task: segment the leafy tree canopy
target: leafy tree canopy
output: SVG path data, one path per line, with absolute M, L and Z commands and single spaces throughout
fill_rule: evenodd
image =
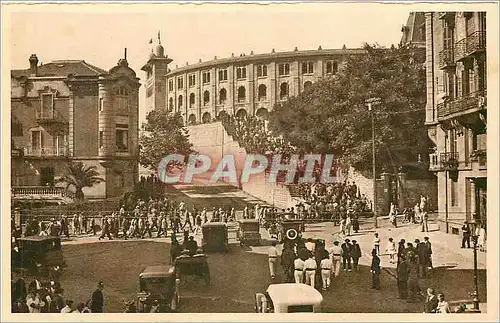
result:
M 91 187 L 94 185 L 105 181 L 103 178 L 99 177 L 99 173 L 96 166 L 87 166 L 82 162 L 72 162 L 68 163 L 66 173 L 57 181 L 68 184 L 67 187 L 73 186 L 75 190 L 75 196 L 76 200 L 80 201 L 84 199 L 84 195 L 83 190 L 84 187 Z
M 372 162 L 372 120 L 366 104 L 367 99 L 377 97 L 381 99 L 381 103 L 373 107 L 375 127 L 377 171 L 417 163 L 419 156 L 426 157 L 428 140 L 425 126 L 426 82 L 424 64 L 424 51 L 406 47 L 386 49 L 365 44 L 366 55 L 348 56 L 345 65 L 335 77 L 317 82 L 296 97 L 292 97 L 282 104 L 277 104 L 270 115 L 270 130 L 281 135 L 302 153 L 325 153 L 334 154 L 341 165 L 353 167 L 366 174 L 371 174 Z
M 192 145 L 189 141 L 188 131 L 183 124 L 182 118 L 179 113 L 173 113 L 167 110 L 160 109 L 149 112 L 142 126 L 142 132 L 139 139 L 140 147 L 140 158 L 139 162 L 143 166 L 153 170 L 157 170 L 161 160 L 166 156 L 170 154 L 182 154 L 187 158 L 189 154 L 193 153 Z M 180 166 L 180 164 L 175 165 L 169 164 L 170 169 L 174 166 Z

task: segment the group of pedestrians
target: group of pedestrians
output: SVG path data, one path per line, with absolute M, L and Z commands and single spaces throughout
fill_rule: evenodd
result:
M 280 259 L 283 268 L 284 278 L 286 282 L 304 283 L 309 285 L 318 289 L 326 290 L 330 288 L 332 276 L 335 278 L 340 276 L 341 268 L 345 271 L 358 271 L 359 260 L 362 256 L 362 252 L 360 247 L 356 240 L 345 239 L 342 244 L 337 240 L 333 241 L 333 246 L 327 251 L 324 241 L 319 239 L 315 240 L 311 239 L 299 239 L 296 241 L 286 241 L 283 246 L 283 250 L 280 256 L 274 241 L 268 252 L 269 266 L 271 279 L 275 279 L 276 275 L 276 268 L 277 260 Z M 372 266 L 373 273 L 380 273 L 376 264 Z M 376 282 L 376 276 L 375 278 L 373 288 L 381 288 Z
M 22 276 L 16 279 L 12 278 L 11 289 L 11 307 L 12 313 L 104 313 L 104 296 L 103 294 L 104 284 L 101 280 L 86 302 L 76 302 L 69 298 L 63 297 L 64 290 L 58 280 L 45 281 L 39 276 L 35 276 L 28 286 L 25 280 Z

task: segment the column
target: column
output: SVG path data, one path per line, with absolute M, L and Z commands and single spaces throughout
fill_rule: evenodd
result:
M 247 112 L 249 116 L 253 116 L 255 113 L 255 108 L 254 104 L 255 100 L 255 91 L 254 70 L 254 64 L 249 64 L 247 68 L 248 72 L 248 96 L 249 100 Z
M 390 201 L 391 191 L 391 179 L 392 175 L 390 173 L 384 172 L 381 175 L 381 176 L 383 180 L 383 195 L 382 199 L 383 199 L 382 207 L 381 209 L 377 203 L 377 210 L 379 215 L 390 212 L 389 211 L 390 205 L 391 199 Z M 380 196 L 378 196 L 378 199 L 380 199 Z M 378 201 L 374 201 L 375 204 Z
M 398 173 L 398 209 L 402 211 L 406 206 L 406 197 L 405 193 L 406 187 L 406 173 Z
M 270 102 L 270 109 L 272 109 L 276 103 L 276 82 L 277 78 L 276 73 L 276 63 L 272 62 L 269 66 L 268 74 L 270 78 L 270 88 L 268 89 L 270 98 L 269 100 Z
M 69 123 L 68 134 L 68 156 L 74 156 L 74 96 L 72 87 L 70 86 L 69 100 L 68 107 L 68 119 Z
M 466 219 L 469 220 L 473 220 L 474 218 L 474 214 L 478 215 L 477 214 L 478 210 L 477 203 L 478 205 L 478 201 L 477 194 L 478 194 L 475 181 L 475 178 L 471 178 L 467 179 L 470 181 L 471 198 L 471 202 L 470 207 L 471 205 L 471 219 Z
M 101 81 L 99 85 L 99 131 L 98 137 L 102 131 L 102 140 L 101 144 L 102 148 L 99 147 L 99 157 L 111 156 L 115 156 L 116 144 L 115 138 L 116 134 L 116 127 L 112 96 L 110 92 L 109 85 Z

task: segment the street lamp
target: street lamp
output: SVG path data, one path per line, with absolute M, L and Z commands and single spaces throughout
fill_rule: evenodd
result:
M 374 98 L 366 99 L 365 103 L 368 109 L 371 113 L 372 131 L 372 165 L 373 187 L 373 203 L 374 223 L 374 227 L 378 229 L 377 214 L 376 201 L 377 197 L 376 186 L 376 159 L 375 138 L 375 134 L 374 115 L 373 106 L 380 105 L 381 99 L 377 97 Z
M 477 257 L 477 251 L 478 235 L 478 231 L 477 229 L 479 224 L 477 221 L 475 214 L 474 213 L 473 220 L 474 225 L 473 238 L 473 244 L 474 266 L 474 271 L 473 269 L 474 277 L 474 292 L 469 295 L 472 297 L 473 305 L 473 310 L 477 312 L 480 312 L 479 307 L 479 302 L 478 283 L 478 278 Z

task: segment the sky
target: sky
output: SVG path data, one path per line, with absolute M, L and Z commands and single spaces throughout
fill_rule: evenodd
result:
M 107 70 L 113 67 L 123 55 L 126 46 L 129 66 L 134 69 L 143 84 L 145 75 L 140 69 L 146 61 L 152 47 L 149 43 L 150 38 L 157 42 L 158 30 L 166 53 L 173 61 L 169 67 L 185 66 L 186 62 L 193 64 L 202 61 L 213 60 L 215 55 L 220 58 L 243 53 L 269 53 L 273 48 L 277 51 L 308 50 L 322 48 L 340 48 L 344 45 L 350 48 L 360 48 L 363 42 L 376 43 L 384 46 L 397 45 L 401 37 L 401 27 L 405 24 L 412 9 L 412 5 L 335 3 L 253 4 L 162 4 L 79 5 L 70 4 L 48 5 L 27 5 L 16 7 L 9 17 L 11 51 L 9 55 L 12 69 L 29 68 L 28 57 L 36 53 L 40 62 L 47 63 L 53 60 L 66 59 L 80 59 Z M 144 87 L 140 89 L 141 120 L 145 118 L 144 103 Z

